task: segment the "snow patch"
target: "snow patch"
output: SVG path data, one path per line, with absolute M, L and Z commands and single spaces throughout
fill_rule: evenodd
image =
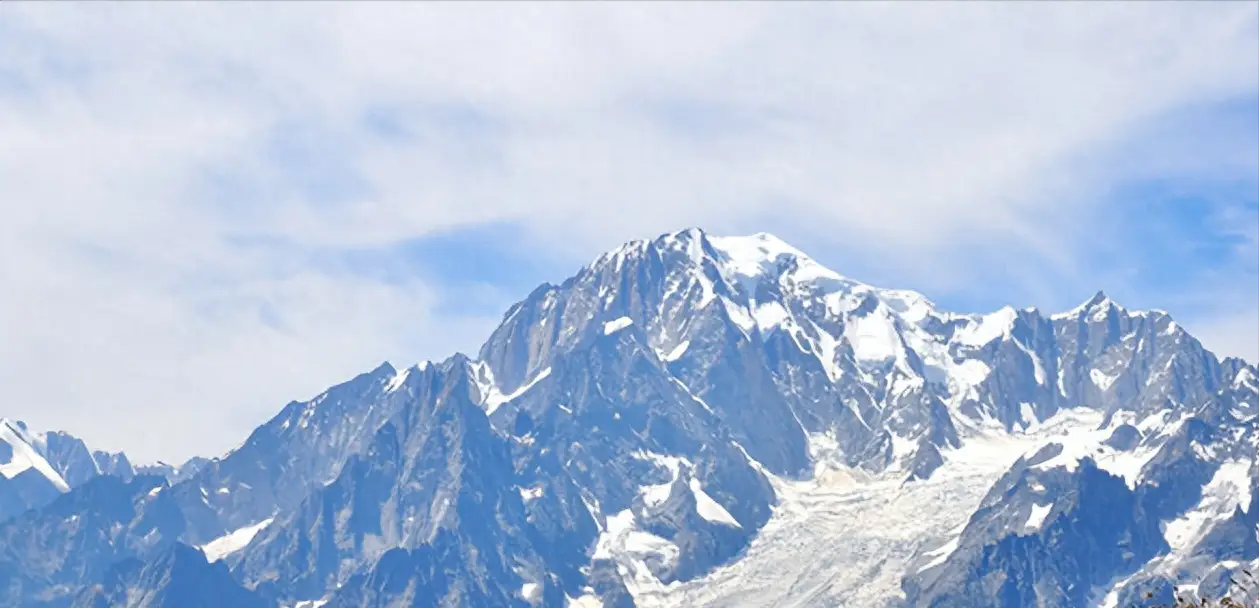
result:
M 207 543 L 200 547 L 209 562 L 214 562 L 239 551 L 246 547 L 258 533 L 272 523 L 274 518 L 269 518 L 255 524 L 243 527 Z
M 673 485 L 681 474 L 682 464 L 690 466 L 690 462 L 683 458 L 659 454 L 652 452 L 639 451 L 633 454 L 635 458 L 656 464 L 665 468 L 669 471 L 670 475 L 669 481 L 661 484 L 649 485 L 640 488 L 640 493 L 645 504 L 650 507 L 658 506 L 667 500 Z
M 603 327 L 603 332 L 605 335 L 609 335 L 628 327 L 633 324 L 632 320 L 628 317 L 623 316 L 605 323 Z
M 1259 391 L 1259 380 L 1250 368 L 1242 368 L 1236 375 L 1232 384 L 1233 388 L 1241 388 L 1243 387 Z
M 544 488 L 540 485 L 532 487 L 524 488 L 520 488 L 519 491 L 521 497 L 524 502 L 528 502 L 540 498 L 544 492 Z
M 1093 382 L 1100 390 L 1104 392 L 1111 386 L 1118 377 L 1118 375 L 1111 376 L 1097 369 L 1092 369 L 1090 372 L 1090 377 Z
M 1024 525 L 1024 530 L 1039 530 L 1050 513 L 1054 505 L 1050 504 L 1045 505 L 1033 504 L 1027 520 Z
M 742 527 L 725 508 L 703 491 L 701 482 L 697 478 L 691 477 L 689 486 L 696 500 L 698 514 L 703 518 L 711 522 L 723 524 L 738 528 Z
M 487 415 L 492 414 L 500 406 L 522 395 L 539 382 L 548 377 L 551 372 L 551 368 L 547 367 L 537 374 L 534 378 L 511 393 L 505 395 L 498 391 L 496 386 L 490 386 L 484 404 L 485 410 Z
M 676 361 L 682 357 L 688 349 L 690 342 L 689 340 L 684 340 L 675 347 L 667 354 L 662 359 L 663 361 L 668 362 Z

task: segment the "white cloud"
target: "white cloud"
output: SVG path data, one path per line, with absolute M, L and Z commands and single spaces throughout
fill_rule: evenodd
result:
M 224 448 L 281 404 L 388 357 L 433 356 L 475 344 L 492 320 L 438 316 L 436 287 L 415 282 L 385 283 L 239 244 L 239 238 L 277 239 L 299 248 L 375 247 L 481 221 L 518 221 L 536 241 L 580 260 L 619 241 L 692 225 L 737 232 L 769 219 L 807 237 L 846 243 L 901 269 L 999 250 L 1078 273 L 1071 240 L 1085 237 L 1095 195 L 1117 179 L 1113 171 L 1078 164 L 1092 150 L 1122 142 L 1166 112 L 1256 93 L 1259 65 L 1255 5 L 1102 4 L 1084 10 L 1069 4 L 530 5 L 320 4 L 6 6 L 0 12 L 0 267 L 12 296 L 0 304 L 0 371 L 14 401 L 5 407 L 41 426 L 68 427 L 98 444 L 169 459 Z M 915 274 L 930 286 L 955 288 L 967 275 L 937 267 Z M 273 330 L 253 311 L 265 302 L 288 330 Z M 366 127 L 373 119 L 406 136 L 392 137 Z

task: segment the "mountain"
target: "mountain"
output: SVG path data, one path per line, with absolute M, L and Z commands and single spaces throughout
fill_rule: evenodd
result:
M 68 491 L 70 486 L 62 476 L 49 462 L 41 452 L 43 446 L 40 438 L 30 433 L 25 424 L 0 418 L 0 520 L 6 519 L 33 507 L 39 507 L 51 502 L 62 493 Z
M 627 244 L 601 256 L 558 285 L 544 284 L 509 309 L 477 354 L 399 368 L 385 363 L 306 401 L 290 403 L 228 455 L 149 475 L 101 474 L 54 491 L 53 502 L 0 526 L 6 545 L 0 571 L 10 603 L 90 601 L 133 602 L 135 597 L 180 597 L 175 589 L 235 588 L 268 605 L 384 606 L 675 605 L 1045 606 L 1138 605 L 1174 594 L 1228 592 L 1229 576 L 1259 564 L 1256 536 L 1258 375 L 1252 363 L 1215 357 L 1165 312 L 1128 310 L 1101 293 L 1061 315 L 1009 307 L 986 315 L 948 313 L 915 292 L 872 287 L 837 274 L 770 234 L 723 238 L 692 229 Z M 192 546 L 208 556 L 179 577 L 134 572 L 168 573 L 173 554 L 189 555 Z M 56 450 L 58 463 L 84 462 L 78 447 Z M 77 481 L 88 467 L 64 468 Z
M 32 433 L 24 422 L 0 419 L 0 461 L 7 461 L 0 464 L 0 522 L 28 509 L 44 506 L 61 494 L 99 475 L 113 475 L 128 480 L 136 474 L 125 454 L 90 450 L 81 439 L 60 431 Z
M 220 563 L 210 563 L 201 551 L 180 543 L 175 543 L 146 563 L 134 558 L 119 562 L 104 576 L 104 582 L 81 593 L 74 603 L 75 608 L 211 608 L 221 606 L 231 606 L 235 608 L 261 608 L 268 606 L 267 602 L 239 585 L 232 577 L 227 567 Z

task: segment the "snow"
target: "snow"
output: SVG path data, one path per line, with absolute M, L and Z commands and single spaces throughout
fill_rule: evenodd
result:
M 967 359 L 956 365 L 949 366 L 949 378 L 956 380 L 958 385 L 965 386 L 976 386 L 988 378 L 988 374 L 992 374 L 992 369 L 987 364 L 982 361 L 974 359 Z
M 730 320 L 743 330 L 745 333 L 749 333 L 756 325 L 756 321 L 747 310 L 743 307 L 722 296 L 721 300 L 724 305 Z
M 644 503 L 650 507 L 658 506 L 667 500 L 673 485 L 681 473 L 683 464 L 690 468 L 691 463 L 683 458 L 648 452 L 640 451 L 634 453 L 634 457 L 640 460 L 651 462 L 668 470 L 670 474 L 669 480 L 661 484 L 643 486 L 640 490 Z
M 960 344 L 976 347 L 983 346 L 1007 334 L 1012 327 L 1017 314 L 1013 308 L 1008 306 L 996 312 L 981 316 L 970 324 L 962 328 L 954 336 L 954 341 Z
M 759 233 L 749 236 L 718 237 L 708 236 L 709 244 L 721 255 L 724 268 L 736 274 L 748 277 L 759 277 L 773 270 L 778 258 L 785 256 L 793 256 L 800 260 L 810 260 L 805 254 L 772 235 L 765 233 Z
M 569 608 L 603 608 L 604 604 L 603 600 L 597 596 L 593 594 L 593 589 L 587 588 L 586 593 L 576 598 L 566 596 L 566 606 Z
M 1236 375 L 1232 384 L 1233 388 L 1240 388 L 1245 387 L 1254 390 L 1259 390 L 1259 380 L 1250 368 L 1242 368 Z
M 512 400 L 522 395 L 539 382 L 548 377 L 551 372 L 551 368 L 547 367 L 540 372 L 532 379 L 511 393 L 505 395 L 499 392 L 496 386 L 489 386 L 488 394 L 485 400 L 484 405 L 487 415 L 493 414 L 499 406 Z
M 742 527 L 725 508 L 703 491 L 701 483 L 698 479 L 691 477 L 689 485 L 696 500 L 697 511 L 700 517 L 712 522 L 723 524 L 738 528 Z
M 1025 426 L 1029 426 L 1038 421 L 1035 415 L 1034 407 L 1031 403 L 1023 402 L 1020 406 L 1020 418 L 1024 425 Z
M 1116 415 L 1107 426 L 1100 426 L 1102 415 L 1098 412 L 1081 408 L 1065 410 L 1065 415 L 1073 417 L 1082 422 L 1081 428 L 1056 442 L 1063 448 L 1060 454 L 1032 468 L 1046 470 L 1061 467 L 1073 472 L 1083 458 L 1090 457 L 1098 468 L 1118 477 L 1123 478 L 1130 489 L 1134 489 L 1139 481 L 1141 469 L 1158 453 L 1157 447 L 1142 446 L 1130 451 L 1116 450 L 1104 443 L 1118 426 L 1125 423 L 1125 417 Z
M 521 488 L 518 490 L 523 501 L 528 502 L 539 498 L 544 494 L 544 489 L 541 485 L 537 486 L 525 488 Z
M 680 359 L 688 349 L 690 342 L 689 340 L 684 340 L 675 347 L 667 354 L 663 357 L 663 361 L 670 362 Z
M 959 545 L 960 535 L 954 538 L 940 547 L 931 551 L 924 553 L 924 557 L 931 557 L 932 560 L 920 567 L 919 572 L 926 570 L 945 563 Z
M 603 327 L 603 332 L 605 335 L 609 335 L 628 327 L 633 324 L 633 321 L 628 317 L 623 316 L 605 323 Z
M 1039 530 L 1050 513 L 1054 505 L 1050 504 L 1045 505 L 1033 504 L 1027 520 L 1024 526 L 1024 530 Z
M 902 290 L 879 290 L 878 295 L 885 304 L 908 322 L 918 324 L 930 316 L 934 311 L 934 304 L 922 295 L 912 291 Z
M 853 349 L 854 355 L 859 361 L 880 362 L 896 357 L 900 339 L 894 323 L 883 307 L 878 307 L 868 315 L 849 318 L 844 329 L 844 335 Z
M 1090 377 L 1095 385 L 1102 391 L 1106 391 L 1118 377 L 1118 375 L 1111 376 L 1097 369 L 1092 369 L 1090 372 Z
M 1045 386 L 1045 371 L 1039 356 L 1016 339 L 1011 341 L 1029 357 L 1033 365 L 1034 376 L 1038 385 Z
M 625 579 L 628 587 L 635 588 L 659 583 L 646 564 L 646 558 L 660 558 L 666 562 L 675 563 L 681 552 L 672 542 L 648 532 L 635 529 L 635 517 L 631 510 L 627 509 L 606 518 L 606 527 L 598 539 L 592 560 L 606 559 L 613 560 L 617 565 L 617 570 Z
M 269 518 L 255 524 L 243 527 L 207 543 L 200 547 L 209 562 L 215 562 L 245 548 L 259 532 L 271 524 L 274 518 Z
M 1040 445 L 1098 425 L 1100 416 L 1065 410 L 1023 433 L 1011 434 L 1001 431 L 971 436 L 960 449 L 944 451 L 945 464 L 925 481 L 906 484 L 900 472 L 876 475 L 827 459 L 825 436 L 810 435 L 811 453 L 816 443 L 818 460 L 813 479 L 793 480 L 769 476 L 779 499 L 769 523 L 759 532 L 741 558 L 692 581 L 664 584 L 652 577 L 631 578 L 626 584 L 639 607 L 680 606 L 755 605 L 793 607 L 828 605 L 879 606 L 901 596 L 901 575 L 922 561 L 942 563 L 955 548 L 958 537 L 989 488 L 1021 454 L 1034 450 Z
M 390 380 L 385 389 L 386 392 L 393 392 L 399 389 L 403 384 L 411 372 L 411 368 L 406 368 L 397 372 L 394 377 Z
M 1187 557 L 1188 552 L 1207 534 L 1215 522 L 1228 517 L 1236 508 L 1248 506 L 1250 499 L 1250 481 L 1248 471 L 1252 463 L 1241 460 L 1231 460 L 1222 463 L 1210 481 L 1202 489 L 1202 497 L 1198 505 L 1178 518 L 1164 524 L 1163 529 L 1165 538 L 1171 548 L 1172 560 Z
M 757 326 L 763 330 L 771 329 L 784 323 L 790 316 L 787 310 L 778 302 L 766 302 L 758 305 L 752 312 L 753 318 Z
M 11 479 L 27 470 L 32 468 L 46 478 L 60 491 L 64 493 L 69 491 L 69 486 L 61 476 L 33 446 L 33 438 L 18 426 L 7 419 L 0 419 L 0 441 L 8 444 L 11 448 L 11 457 L 8 463 L 0 464 L 0 476 Z

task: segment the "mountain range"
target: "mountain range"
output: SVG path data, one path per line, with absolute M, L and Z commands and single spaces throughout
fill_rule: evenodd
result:
M 0 603 L 17 606 L 948 606 L 1150 606 L 1235 592 L 1259 563 L 1259 372 L 1251 362 L 1215 356 L 1164 311 L 1128 310 L 1100 292 L 1070 311 L 1054 314 L 1008 307 L 988 314 L 948 313 L 917 292 L 873 287 L 837 274 L 770 234 L 723 238 L 691 229 L 622 245 L 557 285 L 543 284 L 509 309 L 478 353 L 402 367 L 383 364 L 305 401 L 289 403 L 229 454 L 179 465 L 134 466 L 124 455 L 96 451 L 66 433 L 35 433 L 19 422 L 0 421 Z

